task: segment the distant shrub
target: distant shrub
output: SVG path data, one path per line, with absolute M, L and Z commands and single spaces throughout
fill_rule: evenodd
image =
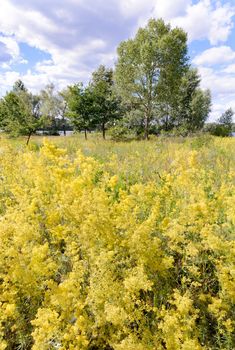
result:
M 210 132 L 212 135 L 222 137 L 227 137 L 232 135 L 233 125 L 233 117 L 234 113 L 232 109 L 230 108 L 226 110 L 217 121 L 216 123 L 212 123 L 205 126 L 206 130 Z
M 210 132 L 211 132 L 211 135 L 222 137 L 227 137 L 231 135 L 231 129 L 228 127 L 224 125 L 218 125 L 220 124 L 216 125 L 212 128 Z
M 110 135 L 112 140 L 117 141 L 125 141 L 129 139 L 130 137 L 130 132 L 128 128 L 121 124 L 118 124 L 109 129 L 109 135 Z

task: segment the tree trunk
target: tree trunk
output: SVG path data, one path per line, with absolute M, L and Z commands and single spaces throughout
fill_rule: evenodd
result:
M 165 131 L 168 131 L 168 115 L 166 115 L 165 122 Z
M 65 117 L 64 117 L 67 106 L 67 104 L 66 102 L 62 113 L 63 128 L 63 133 L 65 137 L 66 135 L 66 128 L 65 121 Z
M 65 137 L 66 135 L 66 127 L 64 122 L 63 124 L 63 133 Z
M 87 130 L 85 128 L 85 140 L 87 140 Z
M 149 140 L 149 116 L 147 112 L 145 114 L 145 118 L 144 133 L 144 138 L 145 140 Z
M 27 139 L 26 145 L 28 145 L 32 134 L 33 132 L 31 130 L 30 132 Z
M 168 103 L 166 107 L 166 111 L 165 126 L 165 131 L 168 131 L 169 129 L 169 107 Z
M 105 123 L 102 123 L 102 134 L 104 141 L 106 137 Z

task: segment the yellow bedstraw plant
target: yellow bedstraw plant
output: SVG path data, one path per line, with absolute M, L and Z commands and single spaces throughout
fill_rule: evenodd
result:
M 40 150 L 15 146 L 3 140 L 0 150 L 0 349 L 65 350 L 85 349 L 128 350 L 200 350 L 235 349 L 235 194 L 234 187 L 235 171 L 234 166 L 235 142 L 231 139 L 226 140 L 212 139 L 207 146 L 195 140 L 182 143 L 166 142 L 134 143 L 99 156 L 86 155 L 81 149 L 72 154 L 50 142 L 45 141 Z M 125 147 L 132 147 L 131 151 L 125 155 Z M 141 152 L 142 145 L 149 152 Z

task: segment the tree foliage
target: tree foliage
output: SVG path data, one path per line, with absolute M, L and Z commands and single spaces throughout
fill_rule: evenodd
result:
M 84 131 L 86 140 L 87 138 L 87 131 L 91 130 L 95 126 L 96 122 L 95 111 L 94 99 L 94 95 L 92 92 L 90 87 L 85 87 L 81 84 L 76 84 L 69 87 L 69 94 L 67 95 L 68 109 L 67 115 L 70 119 L 73 126 L 76 131 Z
M 161 20 L 155 20 L 151 19 L 145 28 L 140 28 L 134 39 L 130 39 L 121 43 L 118 48 L 118 59 L 115 73 L 117 88 L 124 101 L 133 108 L 141 111 L 143 115 L 145 130 L 145 138 L 148 138 L 149 130 L 149 124 L 156 114 L 156 108 L 160 109 L 166 124 L 171 110 L 175 104 L 176 91 L 180 83 L 181 78 L 187 67 L 187 34 L 178 28 L 172 29 Z
M 0 113 L 1 127 L 4 131 L 12 136 L 28 135 L 27 144 L 32 133 L 36 131 L 40 126 L 42 122 L 40 112 L 40 100 L 38 95 L 34 95 L 27 90 L 22 81 L 18 80 L 15 84 L 12 91 L 6 94 L 2 99 L 0 103 Z
M 90 84 L 90 88 L 92 93 L 94 97 L 94 110 L 93 112 L 96 120 L 96 124 L 102 131 L 103 138 L 105 139 L 105 135 L 106 129 L 108 122 L 111 126 L 113 121 L 119 118 L 121 113 L 120 104 L 120 99 L 116 96 L 114 91 L 113 70 L 109 69 L 102 65 L 92 74 L 92 79 Z
M 234 113 L 232 109 L 233 108 L 230 108 L 226 110 L 217 121 L 210 129 L 210 131 L 213 135 L 218 136 L 226 137 L 231 135 L 233 128 L 233 117 Z
M 209 114 L 211 106 L 211 96 L 209 90 L 204 91 L 200 89 L 200 77 L 197 70 L 190 68 L 183 77 L 177 95 L 177 106 L 174 113 L 172 123 L 173 121 L 173 126 L 180 127 L 185 129 L 185 131 L 192 132 L 202 129 L 203 126 Z
M 50 129 L 50 133 L 57 133 L 56 126 L 56 120 L 59 116 L 60 115 L 61 101 L 56 91 L 55 86 L 52 82 L 51 84 L 46 85 L 44 89 L 40 91 L 41 108 L 41 112 L 44 122 L 44 126 L 45 126 Z

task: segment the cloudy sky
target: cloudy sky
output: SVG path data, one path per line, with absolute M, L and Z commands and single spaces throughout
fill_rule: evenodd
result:
M 174 26 L 180 26 L 188 32 L 189 50 L 192 64 L 198 67 L 202 78 L 202 88 L 211 88 L 213 99 L 213 111 L 211 115 L 211 120 L 216 119 L 227 107 L 235 107 L 235 0 L 0 0 L 0 96 L 11 88 L 15 80 L 21 78 L 31 91 L 39 90 L 47 83 L 54 82 L 59 89 L 70 83 L 88 80 L 92 71 L 101 63 L 110 66 L 114 65 L 116 57 L 116 48 L 119 42 L 133 36 L 139 26 L 144 26 L 150 17 L 162 18 Z

